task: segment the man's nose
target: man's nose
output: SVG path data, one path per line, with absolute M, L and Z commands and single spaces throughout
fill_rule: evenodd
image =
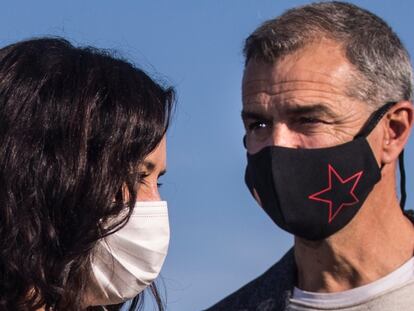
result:
M 277 123 L 279 124 L 274 124 L 267 134 L 263 139 L 254 141 L 247 145 L 249 153 L 253 154 L 261 150 L 266 147 L 271 146 L 277 146 L 291 148 L 298 148 L 299 144 L 297 133 L 291 130 L 286 124 L 282 123 Z
M 298 144 L 297 139 L 297 133 L 296 133 L 289 128 L 285 123 L 279 123 L 274 125 L 273 125 L 272 129 L 271 134 L 268 140 L 267 145 L 284 147 L 291 148 L 297 148 Z

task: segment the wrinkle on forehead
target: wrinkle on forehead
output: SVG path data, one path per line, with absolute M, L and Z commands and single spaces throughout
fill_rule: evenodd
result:
M 268 95 L 272 96 L 276 96 L 285 93 L 294 92 L 298 90 L 305 92 L 310 92 L 315 91 L 320 93 L 335 94 L 339 96 L 345 96 L 342 91 L 342 89 L 336 87 L 330 83 L 316 82 L 318 83 L 308 80 L 299 80 L 285 81 L 274 83 L 269 83 L 265 80 L 256 80 L 254 81 L 250 81 L 243 86 L 243 97 L 254 96 L 259 91 Z M 327 89 L 321 89 L 320 86 L 325 85 Z
M 242 91 L 243 106 L 246 108 L 253 105 L 270 106 L 285 104 L 302 104 L 302 105 L 323 103 L 333 108 L 339 109 L 338 115 L 345 114 L 351 111 L 344 110 L 350 108 L 350 102 L 356 100 L 348 96 L 348 90 L 355 75 L 355 68 L 346 58 L 343 50 L 340 45 L 331 40 L 323 39 L 318 42 L 310 44 L 295 52 L 284 56 L 273 64 L 255 60 L 250 61 L 246 66 L 243 78 Z
M 270 94 L 277 94 L 295 88 L 313 89 L 322 87 L 333 93 L 345 95 L 349 82 L 355 70 L 353 66 L 346 58 L 342 47 L 334 41 L 326 39 L 321 40 L 307 45 L 301 49 L 291 54 L 285 55 L 273 64 L 254 60 L 248 63 L 245 69 L 243 80 L 243 96 L 249 96 L 255 87 Z

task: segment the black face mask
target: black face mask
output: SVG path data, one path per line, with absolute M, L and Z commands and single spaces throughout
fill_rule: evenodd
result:
M 248 160 L 245 177 L 245 181 L 251 193 L 255 190 L 265 211 L 278 226 L 294 235 L 309 240 L 318 240 L 323 239 L 337 232 L 349 223 L 361 207 L 374 186 L 381 179 L 381 171 L 366 138 L 379 121 L 394 103 L 388 103 L 374 113 L 360 132 L 352 141 L 334 147 L 313 149 L 298 149 L 275 146 L 269 146 L 252 155 L 247 154 Z

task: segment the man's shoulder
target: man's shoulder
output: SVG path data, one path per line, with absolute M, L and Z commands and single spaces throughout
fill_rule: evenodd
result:
M 269 311 L 284 310 L 285 303 L 294 285 L 296 278 L 296 269 L 293 252 L 292 248 L 275 264 L 263 274 L 205 311 L 230 311 Z

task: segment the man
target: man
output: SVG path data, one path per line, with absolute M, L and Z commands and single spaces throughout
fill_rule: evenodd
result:
M 208 310 L 414 310 L 414 226 L 401 207 L 405 199 L 403 182 L 401 203 L 397 197 L 396 170 L 413 123 L 412 90 L 412 70 L 407 52 L 396 35 L 385 22 L 371 13 L 350 4 L 338 2 L 323 2 L 292 9 L 275 19 L 266 22 L 247 38 L 244 51 L 246 62 L 242 86 L 243 109 L 242 116 L 246 131 L 245 144 L 248 154 L 246 182 L 254 197 L 275 223 L 295 236 L 294 247 L 277 263 L 261 276 Z M 401 175 L 404 182 L 403 165 Z

